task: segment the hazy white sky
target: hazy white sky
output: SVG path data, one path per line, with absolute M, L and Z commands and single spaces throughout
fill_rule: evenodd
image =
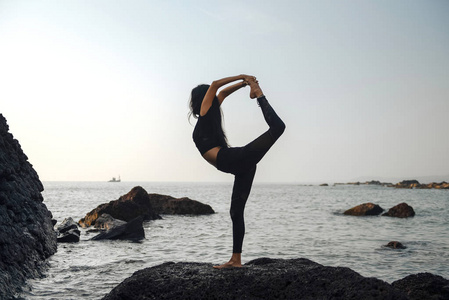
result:
M 42 180 L 105 180 L 120 174 L 125 181 L 230 181 L 233 176 L 220 173 L 202 159 L 191 138 L 193 127 L 187 120 L 189 93 L 194 86 L 224 77 L 244 73 L 257 76 L 263 91 L 287 126 L 285 133 L 259 165 L 256 182 L 296 182 L 347 181 L 361 176 L 384 177 L 404 177 L 449 174 L 449 32 L 449 0 L 361 1 L 297 1 L 120 1 L 116 0 L 94 1 L 0 1 L 0 110 Z M 248 89 L 239 91 L 224 101 L 225 127 L 231 146 L 245 145 L 268 128 Z

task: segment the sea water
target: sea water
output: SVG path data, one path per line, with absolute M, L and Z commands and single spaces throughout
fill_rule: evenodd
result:
M 246 233 L 243 248 L 243 263 L 259 257 L 284 258 L 306 258 L 327 266 L 346 266 L 367 277 L 376 277 L 391 283 L 410 274 L 429 272 L 449 278 L 449 190 L 430 190 L 398 189 L 379 186 L 357 186 L 343 185 L 324 187 L 293 184 L 259 184 L 255 183 L 245 210 Z M 194 199 L 212 206 L 216 214 L 200 216 L 181 216 L 163 215 L 163 219 L 144 223 L 145 239 L 140 242 L 120 241 L 89 241 L 94 235 L 82 230 L 81 242 L 70 244 L 58 244 L 58 252 L 48 259 L 48 267 L 43 278 L 29 280 L 21 297 L 27 299 L 100 299 L 118 284 L 138 270 L 168 261 L 182 261 L 224 263 L 229 259 L 232 249 L 232 235 L 229 209 L 232 183 L 169 183 L 125 182 L 116 183 L 100 182 L 45 182 L 44 201 L 58 223 L 71 216 L 76 222 L 100 204 L 117 199 L 139 184 L 149 192 Z M 415 217 L 404 219 L 376 216 L 364 217 L 344 216 L 344 210 L 365 202 L 374 202 L 386 210 L 404 201 L 413 207 L 416 213 Z M 402 250 L 383 247 L 390 241 L 401 241 L 407 248 Z

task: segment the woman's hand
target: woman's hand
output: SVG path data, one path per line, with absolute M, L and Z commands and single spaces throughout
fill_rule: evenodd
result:
M 242 74 L 241 76 L 244 78 L 242 78 L 243 80 L 244 81 L 248 83 L 252 80 L 256 80 L 256 77 L 255 76 Z

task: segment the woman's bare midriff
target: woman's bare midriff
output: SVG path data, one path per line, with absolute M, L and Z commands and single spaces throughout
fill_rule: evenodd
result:
M 222 147 L 217 146 L 209 150 L 203 154 L 203 158 L 211 164 L 216 167 L 217 154 L 221 148 Z

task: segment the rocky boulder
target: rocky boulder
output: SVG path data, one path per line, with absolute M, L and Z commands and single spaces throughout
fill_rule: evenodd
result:
M 412 207 L 405 203 L 401 203 L 389 209 L 388 212 L 385 213 L 381 216 L 387 216 L 401 218 L 413 217 L 415 214 L 413 207 Z
M 406 249 L 406 247 L 401 243 L 397 241 L 390 241 L 387 245 L 383 246 L 386 247 L 394 249 Z
M 364 203 L 347 210 L 343 213 L 346 215 L 359 216 L 369 216 L 378 215 L 382 213 L 384 211 L 379 205 L 371 203 Z
M 146 221 L 149 220 L 160 219 L 159 215 L 155 213 L 150 201 L 148 193 L 142 187 L 138 186 L 133 188 L 130 192 L 122 196 L 117 200 L 102 204 L 90 212 L 78 222 L 83 227 L 87 227 L 94 225 L 99 216 L 105 213 L 108 214 L 114 218 L 128 222 L 140 216 Z
M 400 280 L 398 280 L 392 283 L 392 286 L 398 289 L 403 291 L 411 300 L 420 300 L 424 299 L 433 300 L 444 300 L 449 299 L 449 280 L 446 279 L 440 276 L 429 273 L 421 273 L 417 274 L 410 275 Z
M 152 207 L 157 214 L 183 214 L 181 215 L 189 214 L 196 215 L 211 214 L 215 213 L 211 206 L 207 205 L 195 200 L 190 199 L 186 197 L 180 198 L 175 198 L 170 196 L 157 194 L 149 194 L 150 202 Z
M 43 269 L 45 259 L 55 253 L 57 248 L 56 235 L 53 228 L 52 216 L 43 202 L 42 192 L 43 186 L 37 174 L 23 152 L 19 143 L 9 131 L 5 118 L 0 113 L 0 299 L 11 299 L 13 295 L 21 290 L 22 286 L 27 278 L 39 276 Z
M 92 238 L 90 240 L 102 240 L 107 239 L 116 240 L 118 239 L 123 240 L 127 240 L 138 241 L 145 238 L 145 235 L 143 227 L 143 219 L 141 215 L 132 220 L 128 222 L 123 221 L 115 219 L 107 214 L 103 214 L 96 220 L 95 227 L 100 229 L 100 233 Z
M 68 243 L 79 242 L 80 238 L 80 231 L 76 222 L 70 217 L 61 222 L 61 224 L 57 226 L 56 230 L 57 234 L 57 241 L 61 243 Z
M 279 259 L 261 258 L 249 262 L 241 268 L 223 269 L 219 270 L 212 268 L 212 264 L 204 263 L 188 263 L 184 262 L 176 263 L 171 262 L 138 271 L 121 283 L 102 299 L 105 300 L 132 299 L 383 299 L 408 299 L 405 293 L 378 279 L 364 277 L 349 268 L 341 267 L 327 267 L 306 259 Z

